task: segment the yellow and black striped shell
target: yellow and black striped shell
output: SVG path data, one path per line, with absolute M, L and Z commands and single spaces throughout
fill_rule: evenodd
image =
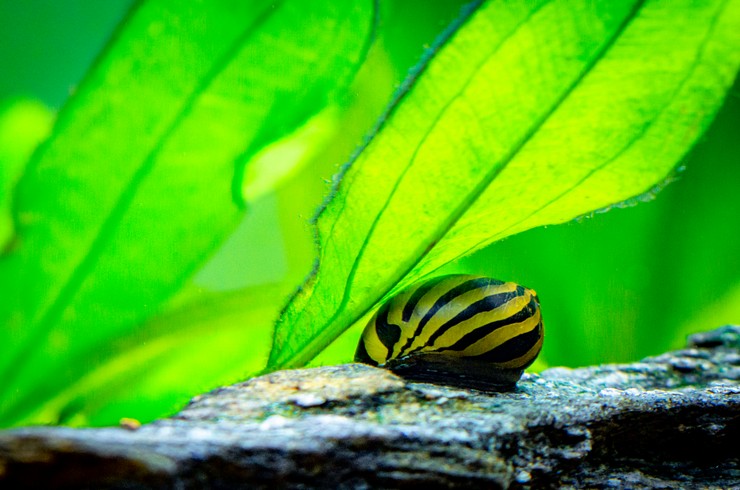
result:
M 409 379 L 482 389 L 504 389 L 514 386 L 526 368 L 534 361 L 541 349 L 544 333 L 539 302 L 536 292 L 512 282 L 505 282 L 481 276 L 461 275 L 449 275 L 434 278 L 428 281 L 416 284 L 396 295 L 383 304 L 364 329 L 355 356 L 355 361 L 385 367 Z

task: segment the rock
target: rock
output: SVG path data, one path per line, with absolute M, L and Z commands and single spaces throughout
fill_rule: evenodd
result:
M 78 429 L 59 427 L 22 428 L 0 432 L 0 487 L 5 488 L 401 488 L 419 485 L 447 488 L 525 488 L 556 487 L 619 488 L 740 488 L 740 327 L 727 327 L 690 337 L 689 348 L 626 365 L 606 365 L 577 369 L 554 368 L 537 375 L 525 374 L 513 392 L 486 392 L 406 381 L 385 370 L 356 364 L 276 372 L 201 395 L 174 417 L 138 427 L 132 423 L 120 428 Z

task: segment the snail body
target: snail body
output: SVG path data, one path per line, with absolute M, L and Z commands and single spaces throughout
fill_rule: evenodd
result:
M 505 282 L 487 277 L 466 275 L 448 275 L 415 284 L 391 298 L 381 306 L 364 329 L 355 356 L 355 361 L 387 368 L 407 379 L 488 390 L 501 390 L 513 387 L 520 378 L 525 368 L 531 365 L 541 350 L 544 334 L 539 302 L 536 292 L 512 282 Z

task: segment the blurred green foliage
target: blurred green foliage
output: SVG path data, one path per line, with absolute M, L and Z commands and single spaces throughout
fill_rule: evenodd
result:
M 14 188 L 18 180 L 23 173 L 26 164 L 31 154 L 42 140 L 48 135 L 52 122 L 52 113 L 48 108 L 38 101 L 21 98 L 9 98 L 0 104 L 0 175 L 0 249 L 12 248 L 15 233 L 14 229 L 15 225 L 11 217 L 11 206 Z
M 165 306 L 151 304 L 146 316 L 157 315 L 115 328 L 119 314 L 107 325 L 105 313 L 96 319 L 90 339 L 71 339 L 92 348 L 72 350 L 63 330 L 52 332 L 48 348 L 63 364 L 50 366 L 37 356 L 17 361 L 35 363 L 39 375 L 19 379 L 13 391 L 0 394 L 2 403 L 24 399 L 12 417 L 0 418 L 0 425 L 37 423 L 110 424 L 125 416 L 147 421 L 174 411 L 195 393 L 239 380 L 261 369 L 267 360 L 274 321 L 290 293 L 311 270 L 316 250 L 308 221 L 329 192 L 331 178 L 366 135 L 399 84 L 439 32 L 458 15 L 462 1 L 430 3 L 418 0 L 382 2 L 377 37 L 349 90 L 330 100 L 328 105 L 279 130 L 259 148 L 254 169 L 247 168 L 242 188 L 230 189 L 250 203 L 242 221 L 194 275 Z M 444 272 L 480 273 L 522 283 L 537 290 L 542 301 L 547 334 L 542 365 L 578 365 L 610 361 L 630 361 L 680 344 L 687 333 L 729 322 L 740 322 L 740 205 L 732 192 L 740 188 L 737 136 L 740 118 L 740 87 L 736 83 L 714 126 L 684 161 L 686 168 L 650 202 L 561 225 L 531 230 L 491 245 L 444 268 Z M 0 0 L 0 98 L 31 96 L 56 109 L 73 86 L 77 84 L 131 2 L 96 2 L 89 0 L 15 2 Z M 340 338 L 313 362 L 331 363 L 351 360 L 361 323 Z M 58 381 L 38 388 L 38 376 L 53 379 L 58 371 Z M 173 243 L 173 254 L 187 244 Z M 283 168 L 275 165 L 288 159 L 294 161 Z M 87 336 L 86 330 L 76 329 L 74 336 Z

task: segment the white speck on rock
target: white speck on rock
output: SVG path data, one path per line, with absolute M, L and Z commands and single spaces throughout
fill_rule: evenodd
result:
M 195 427 L 189 431 L 188 436 L 193 440 L 208 440 L 213 437 L 213 431 L 198 427 Z
M 530 473 L 526 471 L 523 470 L 518 473 L 517 472 L 516 479 L 517 483 L 524 484 L 525 484 L 531 481 L 532 477 Z
M 307 408 L 324 405 L 327 401 L 325 398 L 311 393 L 301 393 L 290 397 L 289 401 L 291 401 L 296 405 L 305 408 Z
M 266 419 L 260 424 L 259 428 L 262 430 L 270 430 L 287 426 L 290 422 L 290 419 L 287 418 L 280 415 L 272 415 Z
M 621 396 L 623 395 L 623 391 L 618 389 L 612 388 L 606 388 L 599 391 L 599 395 L 605 397 L 614 397 Z

